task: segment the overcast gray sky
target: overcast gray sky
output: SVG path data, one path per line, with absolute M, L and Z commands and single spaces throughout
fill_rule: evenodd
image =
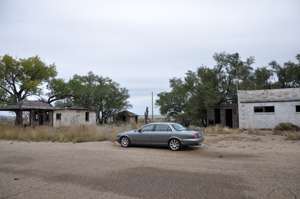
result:
M 294 60 L 295 55 L 300 52 L 300 0 L 168 0 L 84 0 L 80 1 L 70 0 L 0 0 L 0 55 L 9 54 L 20 58 L 38 55 L 48 63 L 56 63 L 59 77 L 67 79 L 74 74 L 85 74 L 90 71 L 103 76 L 108 76 L 130 90 L 130 101 L 133 106 L 132 111 L 142 115 L 145 107 L 151 105 L 151 90 L 155 93 L 168 90 L 168 80 L 173 77 L 182 77 L 187 70 L 194 70 L 200 65 L 214 66 L 212 55 L 216 52 L 225 51 L 229 53 L 239 52 L 243 58 L 250 56 L 256 56 L 256 67 L 265 65 L 274 59 L 280 62 Z M 158 113 L 157 106 L 154 113 Z

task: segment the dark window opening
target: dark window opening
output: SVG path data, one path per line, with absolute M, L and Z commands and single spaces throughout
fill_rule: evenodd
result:
M 254 107 L 254 112 L 257 113 L 262 113 L 266 112 L 267 113 L 271 113 L 275 112 L 275 107 L 273 106 L 260 106 L 258 107 Z
M 61 113 L 57 113 L 56 116 L 56 120 L 61 120 Z
M 233 109 L 226 109 L 225 112 L 225 120 L 226 126 L 232 128 L 233 126 L 233 122 L 232 115 L 233 117 L 232 110 Z
M 220 109 L 215 109 L 214 112 L 215 120 L 215 124 L 220 124 L 221 122 L 221 120 Z
M 86 112 L 85 115 L 85 120 L 88 121 L 89 121 L 89 112 Z
M 275 106 L 265 106 L 267 107 L 263 107 L 265 108 L 265 112 L 275 112 L 274 107 Z
M 263 107 L 254 107 L 254 112 L 257 112 L 255 113 L 260 112 L 264 112 L 263 109 Z
M 300 114 L 300 105 L 296 105 L 296 112 L 299 112 Z
M 45 121 L 49 121 L 50 120 L 49 113 L 50 112 L 46 112 L 45 115 Z

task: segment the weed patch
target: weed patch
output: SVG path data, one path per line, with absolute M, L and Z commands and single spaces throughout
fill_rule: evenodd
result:
M 60 128 L 44 127 L 37 127 L 33 128 L 29 127 L 24 128 L 22 127 L 16 127 L 12 125 L 0 125 L 0 139 L 5 140 L 30 141 L 34 141 L 38 142 L 42 141 L 59 142 L 70 142 L 77 143 L 81 142 L 98 141 L 105 141 L 103 140 L 115 141 L 117 134 L 120 132 L 130 129 L 132 125 L 108 126 L 110 125 L 102 126 L 87 126 L 65 127 Z

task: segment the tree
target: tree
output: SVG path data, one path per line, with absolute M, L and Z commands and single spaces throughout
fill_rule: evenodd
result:
M 171 91 L 169 92 L 163 92 L 158 94 L 159 99 L 156 102 L 157 105 L 160 106 L 160 110 L 161 114 L 165 114 L 169 117 L 175 117 L 179 114 L 183 112 L 185 106 L 187 101 L 187 90 L 184 84 L 184 82 L 180 79 L 174 78 L 169 81 L 171 89 Z
M 255 61 L 254 57 L 249 57 L 244 60 L 243 61 L 238 53 L 229 54 L 224 52 L 220 53 L 216 53 L 213 57 L 216 62 L 215 66 L 210 68 L 202 66 L 198 68 L 196 72 L 188 71 L 183 79 L 177 78 L 170 79 L 170 86 L 171 90 L 168 92 L 163 92 L 158 94 L 159 98 L 156 103 L 160 108 L 160 112 L 169 116 L 191 119 L 193 124 L 201 124 L 206 127 L 207 123 L 207 111 L 210 107 L 224 103 L 237 103 L 237 89 L 246 90 L 257 89 L 284 88 L 291 87 L 300 87 L 300 54 L 296 55 L 297 63 L 295 63 L 290 61 L 281 66 L 276 62 L 274 61 L 270 63 L 272 70 L 266 67 L 257 68 L 254 72 L 252 65 Z M 277 77 L 277 81 L 271 80 Z
M 257 89 L 270 89 L 272 84 L 270 80 L 273 74 L 273 72 L 266 67 L 260 67 L 262 68 L 257 68 L 254 73 L 254 88 Z
M 50 104 L 59 100 L 70 98 L 73 96 L 71 89 L 67 81 L 66 83 L 63 79 L 59 78 L 54 78 L 50 80 L 49 80 L 47 85 L 47 89 L 50 91 L 46 94 L 48 97 L 47 101 L 46 99 L 45 101 Z
M 128 101 L 129 96 L 127 88 L 121 88 L 120 85 L 109 78 L 105 78 L 94 74 L 90 72 L 86 75 L 81 76 L 79 75 L 74 75 L 72 79 L 68 83 L 69 89 L 71 90 L 72 98 L 72 104 L 96 110 L 96 118 L 98 123 L 106 123 L 109 117 L 123 109 L 129 108 L 131 106 Z
M 25 99 L 29 96 L 34 95 L 39 95 L 41 91 L 40 86 L 51 78 L 56 76 L 56 69 L 54 64 L 50 65 L 45 64 L 38 56 L 22 59 L 18 59 L 11 57 L 13 56 L 5 55 L 0 58 L 0 93 L 3 95 L 0 99 L 4 104 L 11 103 L 17 103 Z M 18 111 L 16 113 L 16 125 L 22 124 L 22 112 Z
M 226 102 L 227 101 L 237 102 L 237 89 L 251 89 L 252 83 L 251 78 L 251 74 L 253 69 L 251 65 L 253 64 L 255 60 L 254 57 L 248 57 L 244 62 L 240 57 L 238 53 L 228 54 L 223 52 L 221 53 L 215 53 L 213 57 L 216 62 L 215 69 L 217 73 L 219 84 L 219 89 L 223 97 L 222 101 Z
M 200 67 L 197 72 L 188 71 L 184 79 L 185 80 L 173 78 L 170 81 L 171 92 L 163 92 L 158 94 L 159 99 L 155 103 L 160 106 L 160 112 L 163 114 L 167 114 L 167 116 L 177 118 L 182 118 L 182 123 L 188 124 L 190 119 L 196 124 L 207 125 L 206 118 L 207 113 L 206 111 L 209 107 L 219 102 L 221 97 L 217 91 L 218 84 L 218 80 L 216 70 L 205 67 Z M 183 120 L 183 118 L 188 118 L 188 119 Z
M 218 90 L 219 85 L 217 71 L 214 69 L 210 69 L 206 67 L 201 67 L 197 69 L 197 73 L 193 74 L 191 72 L 187 74 L 186 80 L 190 79 L 194 79 L 194 83 L 192 87 L 189 87 L 189 91 L 190 95 L 188 103 L 187 103 L 185 112 L 190 115 L 195 124 L 206 126 L 207 124 L 206 117 L 207 119 L 207 111 L 210 107 L 220 103 L 222 98 Z M 188 76 L 194 76 L 191 78 Z
M 277 82 L 274 83 L 275 87 L 280 88 L 287 88 L 300 87 L 300 54 L 299 54 L 295 56 L 297 57 L 296 58 L 298 62 L 299 63 L 295 63 L 290 61 L 284 63 L 283 66 L 282 66 L 275 61 L 270 62 L 269 64 L 272 68 L 274 73 L 275 73 L 277 78 Z

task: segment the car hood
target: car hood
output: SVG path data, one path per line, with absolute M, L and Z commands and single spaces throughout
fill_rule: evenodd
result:
M 136 133 L 137 129 L 135 129 L 133 130 L 127 131 L 119 133 L 118 136 L 126 135 L 130 135 L 131 134 Z

